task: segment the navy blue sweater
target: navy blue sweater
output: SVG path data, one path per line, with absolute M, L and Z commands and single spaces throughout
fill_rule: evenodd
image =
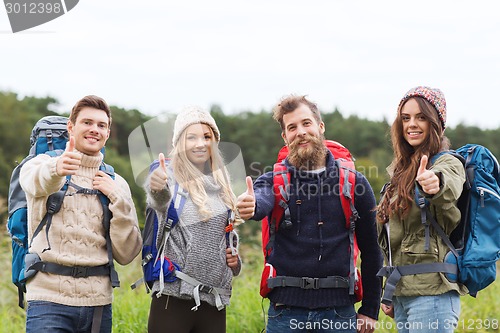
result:
M 317 278 L 331 276 L 342 276 L 347 278 L 349 274 L 349 237 L 339 195 L 339 183 L 338 170 L 332 154 L 328 152 L 325 171 L 315 173 L 300 171 L 285 162 L 291 175 L 291 181 L 289 206 L 292 220 L 292 228 L 277 231 L 273 251 L 267 261 L 275 267 L 278 276 L 310 277 Z M 364 293 L 362 305 L 358 312 L 378 320 L 381 292 L 381 280 L 375 275 L 382 266 L 382 257 L 377 241 L 377 234 L 375 222 L 375 199 L 372 188 L 365 177 L 357 171 L 356 176 L 355 206 L 360 216 L 356 223 L 356 235 L 360 251 L 362 278 Z M 276 287 L 271 292 L 268 297 L 272 302 L 312 309 L 353 304 L 353 299 L 346 288 L 318 289 L 304 289 L 293 287 Z M 270 215 L 274 204 L 273 175 L 271 171 L 259 177 L 254 184 L 256 207 L 253 219 L 258 220 Z M 318 221 L 324 221 L 322 227 L 318 226 Z M 296 205 L 297 200 L 301 200 L 301 206 Z

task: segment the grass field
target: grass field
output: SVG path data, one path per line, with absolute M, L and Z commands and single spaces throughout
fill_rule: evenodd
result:
M 267 309 L 269 302 L 261 298 L 259 294 L 260 271 L 262 262 L 260 245 L 255 237 L 251 239 L 241 236 L 241 244 L 240 253 L 244 261 L 243 269 L 240 276 L 234 279 L 233 292 L 230 305 L 227 310 L 227 333 L 260 333 L 265 326 L 265 320 L 264 313 Z M 150 297 L 142 286 L 135 290 L 131 290 L 128 286 L 141 276 L 139 260 L 135 260 L 132 264 L 124 267 L 117 265 L 122 287 L 114 290 L 113 317 L 113 333 L 142 333 L 146 331 Z M 497 281 L 480 293 L 477 299 L 467 296 L 461 298 L 462 302 L 461 317 L 456 331 L 461 333 L 470 332 L 480 333 L 487 332 L 500 332 L 500 283 Z M 10 257 L 11 259 L 10 239 L 4 230 L 0 234 L 0 263 L 4 267 L 0 272 L 0 332 L 11 333 L 24 332 L 25 312 L 17 306 L 17 290 L 11 282 Z M 392 320 L 381 313 L 379 320 L 379 327 L 375 332 L 396 332 L 395 325 Z

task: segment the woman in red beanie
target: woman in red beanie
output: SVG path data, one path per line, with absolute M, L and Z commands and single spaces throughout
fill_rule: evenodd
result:
M 449 150 L 450 142 L 444 134 L 446 119 L 446 102 L 443 94 L 440 90 L 422 86 L 418 86 L 408 91 L 400 102 L 396 119 L 391 128 L 391 136 L 394 153 L 394 158 L 387 170 L 391 178 L 379 205 L 377 212 L 379 235 L 379 243 L 384 253 L 387 265 L 383 274 L 387 277 L 382 309 L 386 314 L 394 318 L 397 324 L 398 332 L 403 333 L 453 332 L 458 321 L 460 310 L 460 296 L 468 292 L 466 287 L 448 278 L 441 272 L 401 274 L 399 280 L 394 273 L 394 268 L 416 264 L 441 263 L 449 249 L 431 225 L 422 220 L 421 210 L 416 201 L 416 197 L 425 199 L 434 215 L 440 227 L 449 235 L 460 221 L 460 212 L 457 205 L 465 179 L 465 171 L 461 161 L 449 154 L 442 154 L 434 160 L 432 157 L 442 151 Z

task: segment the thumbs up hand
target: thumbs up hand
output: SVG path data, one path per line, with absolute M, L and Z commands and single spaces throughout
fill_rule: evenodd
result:
M 164 189 L 167 183 L 168 178 L 167 173 L 164 154 L 160 153 L 158 158 L 159 162 L 159 167 L 154 170 L 151 175 L 150 180 L 150 186 L 151 190 L 156 191 L 160 191 Z
M 70 138 L 66 145 L 66 148 L 63 154 L 59 158 L 56 164 L 56 171 L 59 176 L 63 176 L 74 175 L 76 174 L 81 164 L 82 154 L 74 151 L 75 149 L 75 138 L 71 135 Z
M 420 164 L 417 173 L 416 181 L 419 183 L 425 193 L 431 195 L 438 193 L 440 189 L 440 180 L 438 176 L 432 171 L 426 169 L 428 161 L 427 155 L 423 155 L 420 161 Z
M 246 220 L 251 218 L 254 214 L 255 208 L 255 198 L 252 181 L 251 177 L 247 176 L 246 179 L 247 190 L 243 193 L 237 198 L 237 204 L 236 206 L 238 211 L 241 218 Z

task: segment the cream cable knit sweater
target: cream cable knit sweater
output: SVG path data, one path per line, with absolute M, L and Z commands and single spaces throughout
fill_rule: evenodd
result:
M 94 195 L 75 194 L 65 197 L 61 211 L 53 216 L 49 237 L 52 250 L 41 252 L 48 246 L 44 227 L 34 240 L 30 252 L 37 252 L 43 261 L 52 262 L 67 266 L 99 266 L 108 262 L 105 236 L 102 221 L 102 207 L 98 197 Z M 71 306 L 98 306 L 112 303 L 112 289 L 109 276 L 92 276 L 85 278 L 76 278 L 39 272 L 27 284 L 27 300 L 43 300 Z M 129 186 L 121 176 L 115 173 L 116 190 L 109 195 L 110 202 L 109 208 L 113 215 L 110 228 L 113 256 L 118 263 L 125 265 L 131 262 L 140 252 L 142 242 L 135 208 Z M 28 228 L 31 239 L 34 231 L 46 212 L 45 206 L 48 196 L 61 188 L 67 178 L 56 175 L 56 164 L 59 157 L 52 158 L 44 154 L 36 157 L 25 164 L 20 172 L 20 183 L 27 196 L 28 208 Z M 86 188 L 92 188 L 92 181 L 104 157 L 100 154 L 96 156 L 83 155 L 81 167 L 71 179 L 73 183 Z M 69 187 L 67 194 L 74 193 L 76 189 Z

